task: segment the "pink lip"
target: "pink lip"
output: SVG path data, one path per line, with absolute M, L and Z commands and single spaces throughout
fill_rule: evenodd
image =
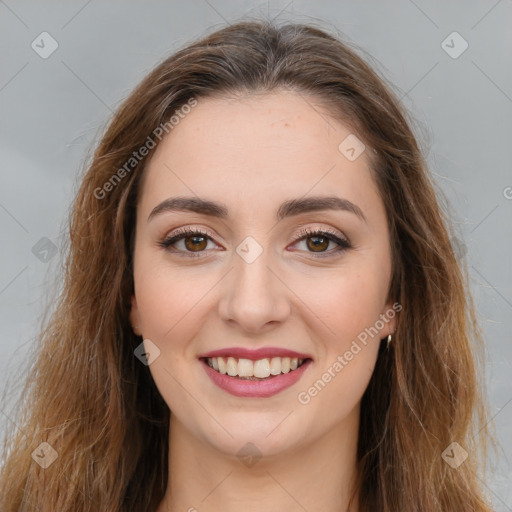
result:
M 237 379 L 226 374 L 222 374 L 210 367 L 203 358 L 201 362 L 207 374 L 214 383 L 220 388 L 235 396 L 241 397 L 264 398 L 272 396 L 291 386 L 298 381 L 313 361 L 311 359 L 307 360 L 298 368 L 285 374 L 281 374 L 265 380 L 256 381 Z M 220 356 L 206 356 L 209 357 L 222 357 Z
M 311 355 L 296 352 L 291 350 L 276 347 L 272 347 L 256 349 L 249 349 L 232 347 L 234 348 L 228 348 L 216 350 L 200 355 L 199 358 L 225 357 L 229 357 L 249 359 L 254 361 L 266 358 L 279 357 L 288 357 L 302 359 L 312 359 Z

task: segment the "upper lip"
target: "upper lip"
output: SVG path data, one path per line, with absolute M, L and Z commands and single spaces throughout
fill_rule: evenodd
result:
M 286 357 L 304 359 L 313 359 L 309 354 L 301 353 L 292 350 L 276 347 L 265 347 L 257 349 L 250 349 L 238 347 L 229 348 L 219 349 L 200 355 L 199 358 L 228 357 L 233 357 L 239 359 L 249 359 L 254 361 L 267 358 L 278 357 Z

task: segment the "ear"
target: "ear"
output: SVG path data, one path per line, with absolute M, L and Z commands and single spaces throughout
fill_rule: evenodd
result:
M 378 321 L 379 326 L 382 325 L 379 335 L 381 339 L 387 338 L 389 334 L 393 335 L 396 330 L 398 312 L 401 311 L 402 307 L 400 303 L 396 302 L 389 301 L 384 307 L 381 313 L 380 318 L 380 322 Z
M 136 295 L 132 295 L 131 300 L 130 323 L 135 334 L 139 336 L 142 335 L 141 326 L 141 321 L 137 303 L 135 296 Z

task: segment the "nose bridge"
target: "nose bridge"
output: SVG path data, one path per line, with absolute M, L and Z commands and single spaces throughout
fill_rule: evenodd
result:
M 286 292 L 286 288 L 276 276 L 271 268 L 272 264 L 269 252 L 252 237 L 247 237 L 236 249 L 236 254 L 233 254 L 233 269 L 230 273 L 230 278 L 226 281 L 219 312 L 224 319 L 234 321 L 246 330 L 251 331 L 257 331 L 270 322 L 282 321 L 286 318 L 290 311 L 289 299 Z

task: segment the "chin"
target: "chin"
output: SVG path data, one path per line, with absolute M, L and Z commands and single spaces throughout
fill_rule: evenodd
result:
M 258 420 L 254 421 L 251 414 L 239 411 L 238 416 L 245 415 L 246 417 L 241 419 L 223 423 L 220 417 L 219 421 L 224 425 L 231 425 L 227 429 L 233 437 L 229 436 L 223 429 L 221 436 L 212 437 L 212 429 L 208 428 L 204 433 L 205 440 L 219 451 L 230 456 L 242 456 L 246 451 L 250 454 L 254 451 L 257 456 L 273 456 L 285 453 L 295 448 L 303 439 L 303 434 L 294 423 L 292 419 L 293 414 L 288 415 L 291 411 L 268 414 L 263 417 L 260 411 Z

